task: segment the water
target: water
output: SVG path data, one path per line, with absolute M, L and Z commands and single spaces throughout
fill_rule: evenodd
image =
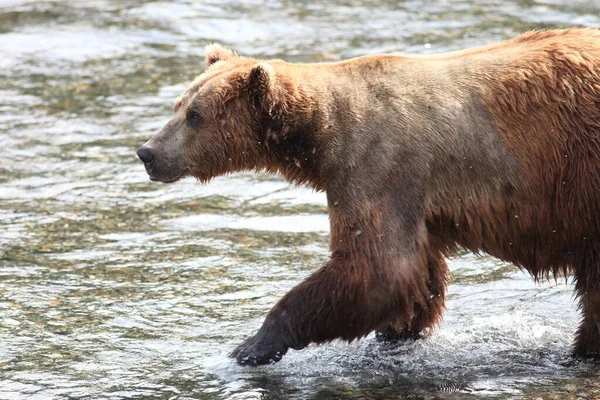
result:
M 150 183 L 134 151 L 170 118 L 173 100 L 204 67 L 202 47 L 215 40 L 250 56 L 284 58 L 293 61 L 323 61 L 379 52 L 431 53 L 491 42 L 529 29 L 572 25 L 599 26 L 600 5 L 592 1 L 523 1 L 373 2 L 353 0 L 322 2 L 280 0 L 173 2 L 100 0 L 35 2 L 23 0 L 0 1 L 0 361 L 0 399 L 230 399 L 349 398 L 353 399 L 448 398 L 561 398 L 577 395 L 600 398 L 600 365 L 571 359 L 569 349 L 579 317 L 569 284 L 549 282 L 538 285 L 511 265 L 468 254 L 450 260 L 453 277 L 445 320 L 430 339 L 398 346 L 379 345 L 372 336 L 354 344 L 338 343 L 289 353 L 279 364 L 256 368 L 239 368 L 226 355 L 233 347 L 259 327 L 268 309 L 287 291 L 327 259 L 328 227 L 324 194 L 288 185 L 279 177 L 244 173 L 223 177 L 204 187 L 190 178 L 172 185 Z

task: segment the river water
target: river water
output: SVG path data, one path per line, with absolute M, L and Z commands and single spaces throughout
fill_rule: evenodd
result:
M 241 368 L 226 356 L 233 347 L 259 327 L 266 312 L 280 297 L 328 258 L 328 220 L 324 194 L 289 185 L 279 177 L 246 173 L 219 178 L 204 186 L 190 178 L 169 186 L 150 182 L 134 151 L 170 118 L 173 100 L 204 67 L 202 46 L 214 41 L 230 46 L 247 56 L 284 58 L 293 61 L 326 61 L 379 52 L 441 52 L 503 39 L 529 29 L 575 25 L 599 26 L 600 3 L 592 1 L 341 1 L 317 2 L 285 0 L 211 1 L 143 1 L 123 0 L 47 1 L 1 0 L 0 5 L 0 347 L 0 399 L 34 399 L 431 399 L 600 397 L 600 364 L 571 358 L 568 353 L 579 318 L 570 283 L 562 281 L 537 284 L 510 264 L 468 254 L 450 259 L 453 280 L 444 321 L 431 338 L 398 346 L 381 345 L 372 336 L 351 344 L 339 342 L 290 353 L 278 364 L 255 368 Z

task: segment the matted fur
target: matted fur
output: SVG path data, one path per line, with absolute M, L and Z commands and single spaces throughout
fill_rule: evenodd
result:
M 279 360 L 289 348 L 301 349 L 312 342 L 321 343 L 336 339 L 355 340 L 376 329 L 384 339 L 416 338 L 441 319 L 449 270 L 444 259 L 461 247 L 507 260 L 530 272 L 537 279 L 574 274 L 583 317 L 575 343 L 576 354 L 600 354 L 600 33 L 592 28 L 530 32 L 502 43 L 433 56 L 371 55 L 337 63 L 293 64 L 278 60 L 254 60 L 214 45 L 207 49 L 207 68 L 175 103 L 176 117 L 149 144 L 157 157 L 150 171 L 157 180 L 174 181 L 168 170 L 182 171 L 205 182 L 220 174 L 247 169 L 279 172 L 289 181 L 326 191 L 331 224 L 331 260 L 286 295 L 269 313 L 260 331 L 232 353 L 241 364 L 260 364 Z M 202 115 L 201 122 L 189 122 L 189 115 Z M 178 139 L 178 148 L 167 144 Z

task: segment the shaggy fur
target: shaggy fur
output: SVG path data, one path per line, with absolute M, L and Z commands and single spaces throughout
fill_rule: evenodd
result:
M 264 61 L 242 57 L 215 44 L 207 49 L 207 69 L 175 103 L 176 117 L 145 146 L 144 159 L 150 178 L 168 183 L 190 174 L 203 181 L 228 172 L 251 169 L 280 173 L 289 181 L 326 191 L 331 224 L 331 260 L 282 298 L 269 313 L 260 331 L 232 352 L 240 364 L 261 364 L 279 360 L 287 350 L 336 339 L 355 340 L 376 329 L 383 339 L 416 338 L 440 321 L 449 272 L 444 258 L 461 247 L 507 260 L 530 272 L 537 279 L 573 273 L 583 316 L 574 345 L 576 355 L 600 354 L 600 32 L 589 28 L 528 33 L 502 43 L 434 56 L 375 55 L 336 63 L 292 64 L 278 60 Z

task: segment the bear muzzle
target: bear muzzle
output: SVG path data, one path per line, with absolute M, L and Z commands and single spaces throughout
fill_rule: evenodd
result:
M 137 151 L 137 156 L 143 161 L 145 165 L 149 165 L 153 162 L 155 157 L 153 152 L 152 149 L 146 146 L 141 146 Z
M 136 154 L 144 164 L 147 173 L 151 181 L 158 181 L 164 183 L 171 183 L 181 179 L 185 174 L 182 172 L 177 174 L 174 170 L 177 168 L 172 168 L 167 171 L 162 171 L 157 164 L 157 158 L 153 149 L 148 146 L 144 145 L 138 149 Z

